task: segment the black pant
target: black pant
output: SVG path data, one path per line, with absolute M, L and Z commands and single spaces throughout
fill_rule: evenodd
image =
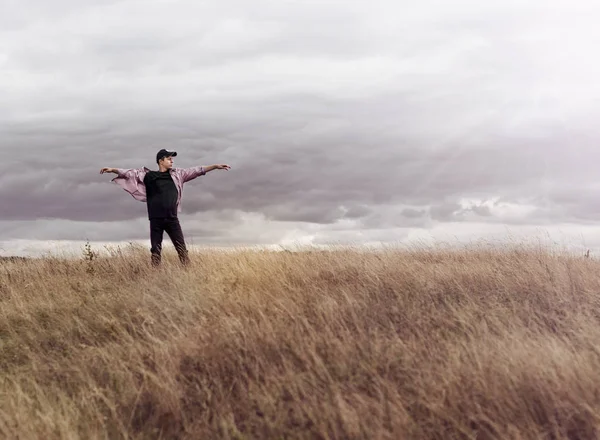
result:
M 180 260 L 182 264 L 186 265 L 189 261 L 188 253 L 180 224 L 178 218 L 151 218 L 150 223 L 151 253 L 151 261 L 154 266 L 158 266 L 161 262 L 161 256 L 163 236 L 163 232 L 167 232 L 178 254 Z

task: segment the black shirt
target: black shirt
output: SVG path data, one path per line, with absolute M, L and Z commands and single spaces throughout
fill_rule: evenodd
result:
M 169 171 L 162 172 L 156 171 L 149 171 L 144 178 L 144 183 L 146 188 L 147 202 L 147 206 L 149 219 L 156 218 L 177 218 L 177 209 L 176 205 L 178 196 L 178 192 L 174 182 Z

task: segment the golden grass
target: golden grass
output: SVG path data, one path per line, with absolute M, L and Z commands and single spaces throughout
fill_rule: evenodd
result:
M 117 439 L 121 438 L 242 439 L 325 438 L 354 439 L 598 439 L 600 424 L 600 262 L 538 248 L 474 246 L 465 250 L 435 249 L 357 251 L 193 253 L 190 269 L 179 269 L 175 254 L 167 254 L 161 271 L 152 270 L 145 250 L 89 261 L 52 258 L 0 263 L 0 437 L 8 439 Z

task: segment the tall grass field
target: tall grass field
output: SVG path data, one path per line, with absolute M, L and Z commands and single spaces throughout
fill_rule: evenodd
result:
M 192 265 L 182 269 L 174 252 L 165 253 L 162 269 L 152 269 L 147 250 L 128 250 L 73 259 L 49 256 L 37 259 L 0 261 L 0 439 L 595 439 L 600 437 L 600 263 L 593 256 L 575 255 L 543 247 L 509 244 L 492 246 L 393 248 L 365 251 L 360 248 L 288 252 L 241 250 L 232 252 L 208 251 L 191 252 Z

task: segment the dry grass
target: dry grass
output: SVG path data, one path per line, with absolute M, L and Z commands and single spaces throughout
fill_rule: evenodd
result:
M 146 251 L 87 262 L 50 258 L 0 263 L 0 436 L 9 439 L 117 439 L 121 438 L 242 439 L 324 438 L 407 439 L 597 439 L 600 429 L 600 265 L 597 261 L 533 248 L 476 246 L 457 251 L 447 249 L 387 250 L 378 253 L 338 250 L 331 252 L 205 252 L 192 255 L 193 267 L 181 270 L 173 253 L 167 256 L 163 270 L 152 271 Z

